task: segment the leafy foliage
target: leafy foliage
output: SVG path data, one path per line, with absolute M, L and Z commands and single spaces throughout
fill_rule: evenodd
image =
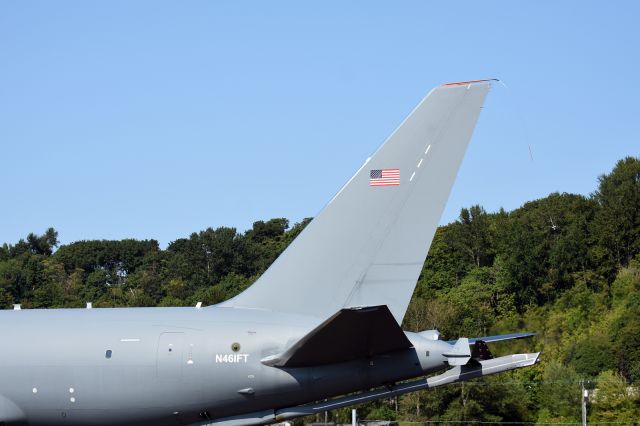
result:
M 495 377 L 407 395 L 398 399 L 367 404 L 359 408 L 361 417 L 411 420 L 476 421 L 577 422 L 580 418 L 580 380 L 584 380 L 592 395 L 589 408 L 591 421 L 625 422 L 640 418 L 639 384 L 640 380 L 640 159 L 629 157 L 618 162 L 610 174 L 600 176 L 598 189 L 590 196 L 554 193 L 509 212 L 502 210 L 491 214 L 478 205 L 462 209 L 458 220 L 437 230 L 405 319 L 404 328 L 411 330 L 439 329 L 446 338 L 514 332 L 519 329 L 539 332 L 539 337 L 533 343 L 524 341 L 495 344 L 494 353 L 535 350 L 543 351 L 543 364 Z M 58 247 L 58 233 L 51 227 L 40 235 L 32 234 L 12 245 L 5 243 L 0 248 L 0 307 L 9 308 L 13 302 L 34 308 L 80 307 L 90 300 L 97 307 L 120 306 L 188 306 L 200 301 L 211 305 L 230 298 L 250 286 L 304 228 L 310 218 L 290 227 L 287 219 L 277 218 L 256 223 L 244 233 L 228 227 L 209 228 L 172 242 L 163 251 L 155 240 L 80 241 Z M 331 412 L 331 419 L 349 422 L 349 410 Z

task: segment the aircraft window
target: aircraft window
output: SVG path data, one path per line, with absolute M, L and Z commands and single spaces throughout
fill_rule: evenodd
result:
M 106 359 L 110 359 L 112 355 L 112 350 L 106 350 L 105 357 Z
M 429 351 L 426 351 L 426 355 L 428 358 L 429 354 Z

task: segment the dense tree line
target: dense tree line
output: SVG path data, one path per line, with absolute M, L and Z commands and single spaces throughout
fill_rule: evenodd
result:
M 580 420 L 580 380 L 593 391 L 589 409 L 591 421 L 632 422 L 640 416 L 640 158 L 629 157 L 619 161 L 611 172 L 599 178 L 597 190 L 589 196 L 554 193 L 512 211 L 487 212 L 479 205 L 463 208 L 457 221 L 438 228 L 405 320 L 404 328 L 414 330 L 437 328 L 449 338 L 528 330 L 540 333 L 533 342 L 513 342 L 495 347 L 497 352 L 543 350 L 543 362 L 534 367 L 500 376 L 406 396 L 361 407 L 361 415 L 409 420 L 570 422 Z M 0 247 L 0 305 L 9 309 L 13 303 L 21 303 L 24 308 L 81 307 L 89 300 L 97 307 L 128 306 L 178 306 L 219 303 L 248 287 L 305 227 L 308 219 L 291 227 L 285 218 L 257 222 L 243 234 L 230 227 L 209 228 L 171 243 L 163 251 L 155 240 L 81 241 L 59 246 L 57 232 L 51 227 L 43 235 L 30 234 L 23 240 Z M 348 420 L 347 410 L 331 413 L 337 420 Z
M 161 250 L 156 240 L 80 241 L 58 247 L 57 233 L 52 227 L 42 235 L 31 234 L 14 245 L 4 244 L 0 249 L 0 303 L 5 307 L 10 307 L 12 303 L 20 303 L 26 308 L 84 307 L 86 301 L 92 301 L 95 307 L 134 306 L 184 306 L 200 301 L 207 304 L 214 304 L 233 296 L 253 282 L 306 225 L 307 220 L 290 228 L 287 219 L 279 218 L 254 223 L 253 228 L 241 234 L 234 228 L 221 227 L 216 229 L 209 228 L 170 243 L 166 250 Z

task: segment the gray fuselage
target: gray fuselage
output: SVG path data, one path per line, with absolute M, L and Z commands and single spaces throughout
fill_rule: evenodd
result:
M 445 342 L 426 339 L 415 333 L 406 333 L 415 348 L 381 356 L 307 368 L 280 368 L 263 365 L 260 360 L 281 351 L 321 322 L 318 318 L 251 309 L 209 307 L 200 309 L 186 308 L 77 309 L 0 311 L 0 423 L 40 425 L 135 424 L 171 425 L 192 423 L 203 419 L 224 417 L 265 409 L 295 405 L 422 375 L 448 366 L 442 354 L 451 346 Z

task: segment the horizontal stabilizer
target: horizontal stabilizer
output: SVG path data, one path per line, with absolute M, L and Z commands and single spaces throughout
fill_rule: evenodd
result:
M 524 332 L 522 333 L 515 333 L 499 335 L 488 336 L 482 337 L 469 338 L 468 341 L 469 345 L 475 344 L 478 340 L 486 343 L 493 342 L 511 340 L 527 338 L 532 337 L 536 335 L 536 333 L 528 332 Z M 455 340 L 450 340 L 446 342 L 452 344 L 458 342 Z
M 278 367 L 306 367 L 341 362 L 411 348 L 412 345 L 396 321 L 386 305 L 358 308 L 346 308 L 339 311 L 310 332 L 282 353 L 262 359 L 263 364 Z
M 195 423 L 189 426 L 256 426 L 285 421 L 304 416 L 315 415 L 327 411 L 381 399 L 388 399 L 411 392 L 438 387 L 449 384 L 534 365 L 539 359 L 539 353 L 525 353 L 509 355 L 468 365 L 454 367 L 444 373 L 426 378 L 383 387 L 337 398 L 286 408 L 268 410 L 246 414 L 239 416 L 223 418 Z
M 480 362 L 473 365 L 456 366 L 439 375 L 386 387 L 363 392 L 326 401 L 322 401 L 311 404 L 285 409 L 275 410 L 275 421 L 282 421 L 306 415 L 314 415 L 324 411 L 337 409 L 358 403 L 358 404 L 381 399 L 388 399 L 393 397 L 420 390 L 433 388 L 449 384 L 534 365 L 539 360 L 539 353 L 526 353 L 509 355 L 494 359 Z M 223 424 L 219 426 L 228 426 Z

